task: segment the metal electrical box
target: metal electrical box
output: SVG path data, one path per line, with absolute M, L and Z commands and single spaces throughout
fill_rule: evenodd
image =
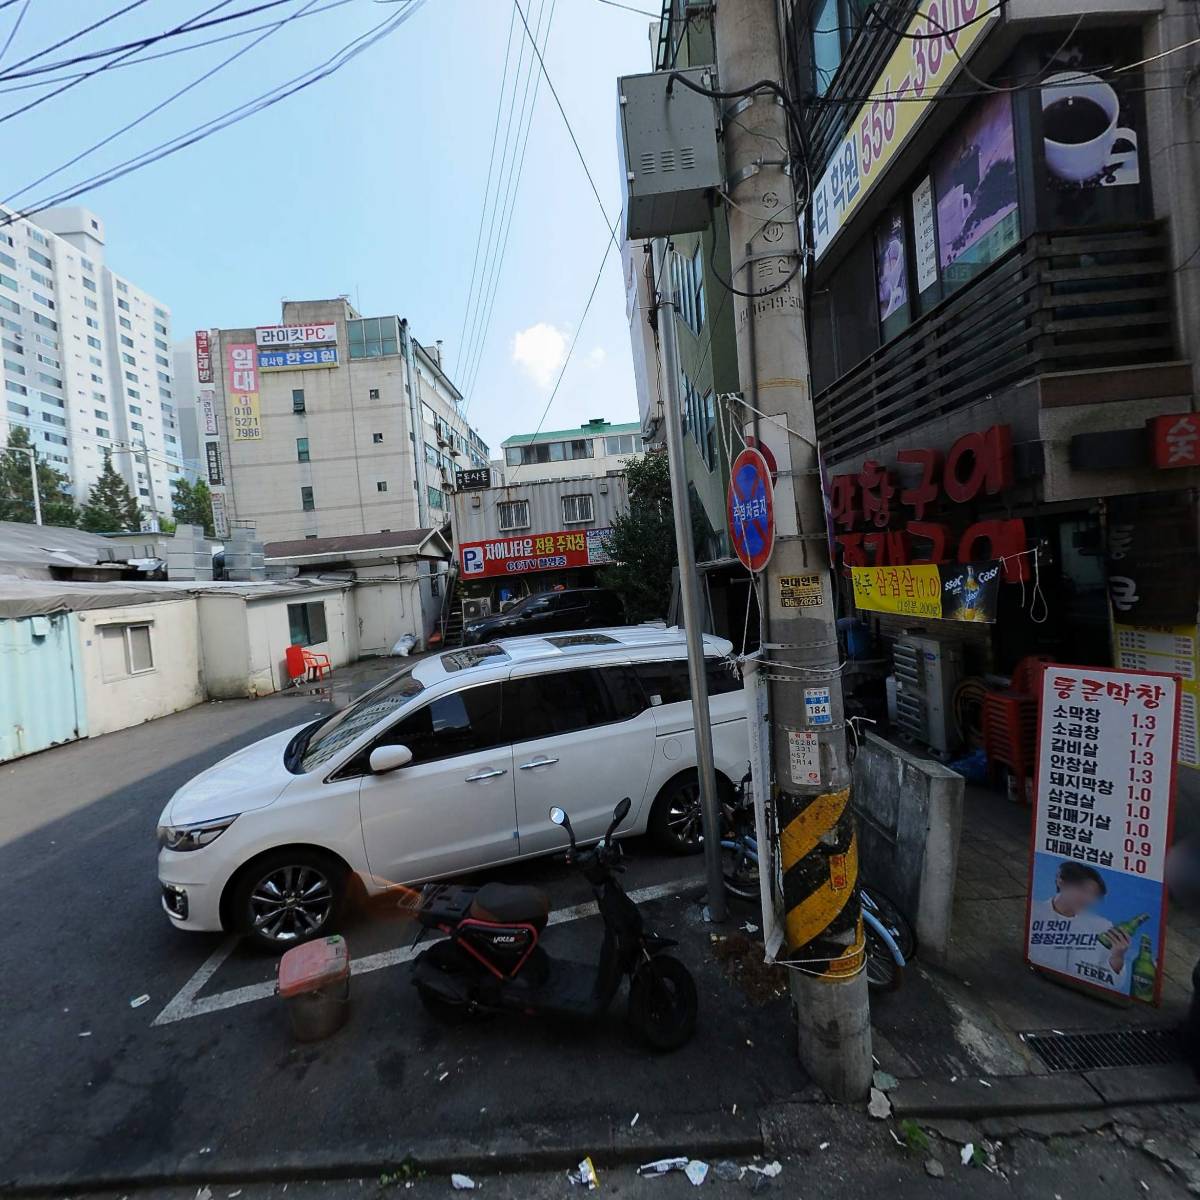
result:
M 954 720 L 954 693 L 963 675 L 961 648 L 936 637 L 905 634 L 893 644 L 893 664 L 897 687 L 897 724 L 904 735 L 929 747 L 936 757 L 948 757 L 956 748 L 958 740 Z
M 711 191 L 722 183 L 715 99 L 693 91 L 676 80 L 668 94 L 668 79 L 673 72 L 665 71 L 621 77 L 618 81 L 618 129 L 624 187 L 624 235 L 630 241 L 704 230 L 711 220 Z M 715 73 L 710 66 L 676 72 L 710 90 L 716 89 Z

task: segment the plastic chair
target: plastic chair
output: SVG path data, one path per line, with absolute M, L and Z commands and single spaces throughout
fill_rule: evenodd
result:
M 292 685 L 298 685 L 301 680 L 307 677 L 308 671 L 308 666 L 305 660 L 305 652 L 302 646 L 292 644 L 285 648 L 285 663 L 289 681 Z
M 303 658 L 310 678 L 314 677 L 319 680 L 331 672 L 331 663 L 328 655 L 310 651 L 306 649 L 302 649 Z
M 1046 667 L 1056 662 L 1051 656 L 1039 655 L 1025 656 L 1017 662 L 1011 677 L 1011 691 L 1021 694 L 1040 698 L 1041 692 L 1042 675 Z

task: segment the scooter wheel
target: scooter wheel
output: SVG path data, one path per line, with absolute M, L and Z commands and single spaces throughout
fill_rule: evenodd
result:
M 695 1030 L 698 1008 L 698 999 L 694 980 L 686 967 L 676 959 L 667 955 L 658 955 L 637 969 L 631 981 L 628 1014 L 633 1029 L 648 1046 L 657 1051 L 670 1051 L 680 1048 L 690 1040 Z

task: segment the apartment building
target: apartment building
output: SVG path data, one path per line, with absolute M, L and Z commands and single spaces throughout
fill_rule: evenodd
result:
M 503 482 L 598 477 L 621 471 L 628 458 L 643 453 L 640 423 L 613 424 L 602 418 L 596 418 L 577 428 L 512 435 L 503 441 L 504 459 L 502 469 Z
M 28 428 L 32 445 L 68 479 L 76 502 L 83 504 L 108 452 L 142 507 L 148 528 L 156 528 L 160 517 L 170 517 L 172 482 L 185 474 L 171 356 L 171 317 L 166 305 L 106 265 L 103 219 L 83 207 L 66 207 L 39 212 L 36 221 L 17 219 L 0 226 L 0 315 L 5 403 L 0 413 L 0 443 L 14 426 Z
M 283 302 L 279 325 L 199 331 L 196 336 L 201 434 L 218 535 L 234 524 L 253 524 L 264 542 L 442 527 L 450 518 L 448 495 L 456 482 L 456 471 L 488 469 L 488 447 L 461 414 L 462 396 L 442 368 L 440 346 L 424 346 L 412 336 L 406 320 L 395 315 L 363 318 L 345 298 Z

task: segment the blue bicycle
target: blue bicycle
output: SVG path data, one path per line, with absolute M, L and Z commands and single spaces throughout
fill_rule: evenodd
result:
M 867 955 L 866 965 L 868 984 L 874 991 L 896 990 L 902 983 L 904 968 L 915 957 L 917 946 L 915 933 L 909 921 L 890 898 L 864 883 L 860 887 Z M 739 783 L 732 802 L 724 806 L 726 832 L 721 843 L 723 874 L 727 892 L 736 897 L 751 900 L 759 898 L 759 860 L 750 772 Z

